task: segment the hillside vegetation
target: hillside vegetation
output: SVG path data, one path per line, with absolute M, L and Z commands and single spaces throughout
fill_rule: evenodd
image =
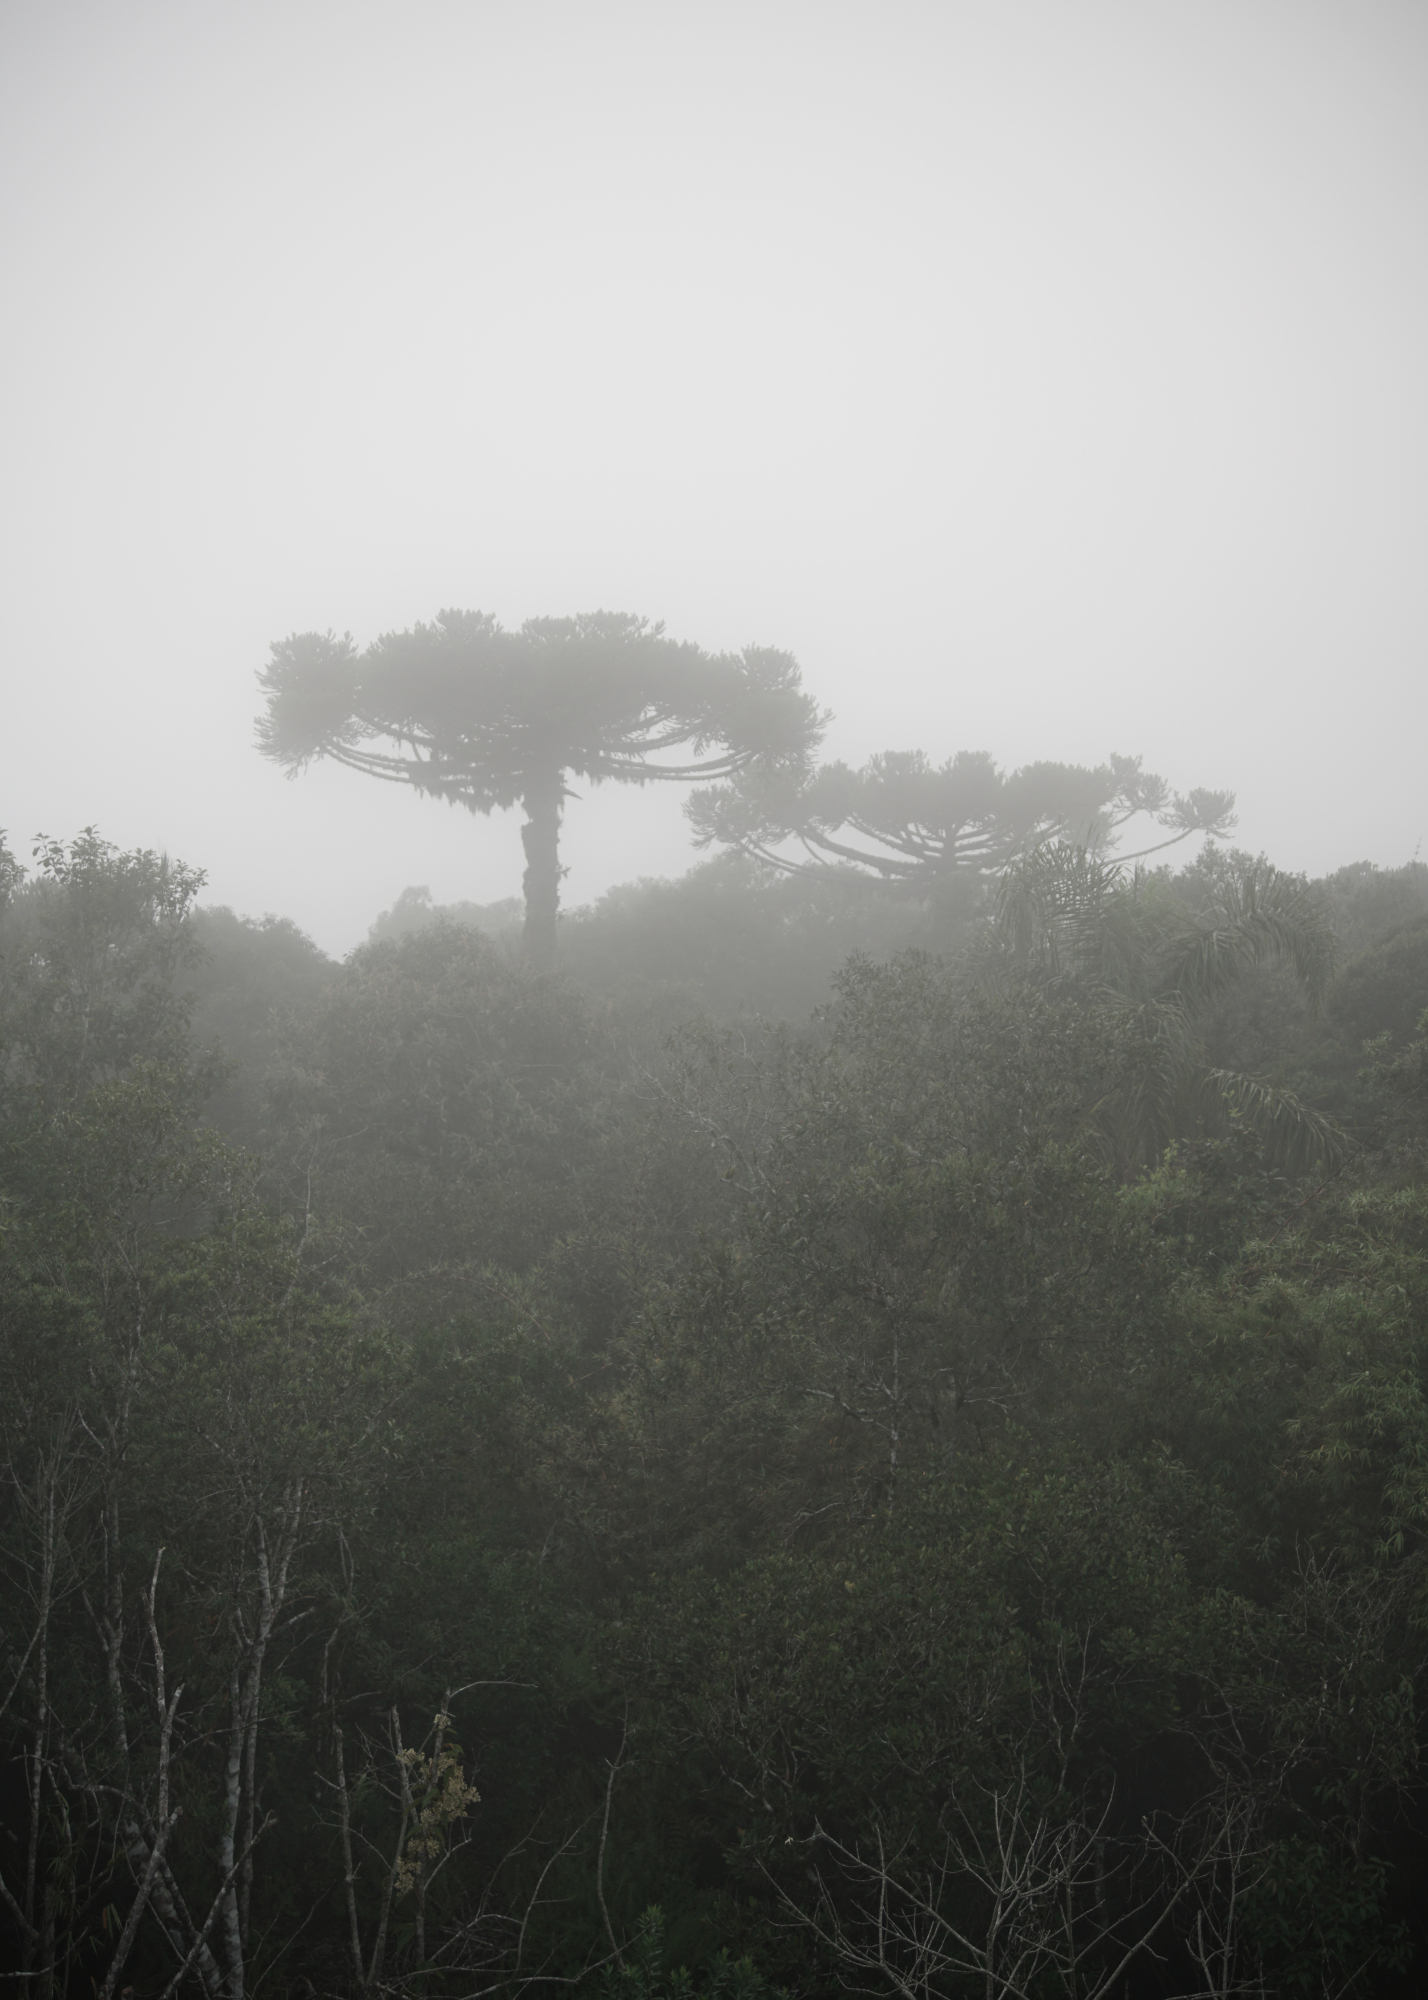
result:
M 1428 1835 L 1420 1768 L 1428 1642 L 1428 868 L 1349 867 L 1311 884 L 1234 850 L 1139 874 L 1054 842 L 992 882 L 930 897 L 855 876 L 788 877 L 733 855 L 562 918 L 557 972 L 533 971 L 519 949 L 520 904 L 440 909 L 413 887 L 340 965 L 285 921 L 202 906 L 199 874 L 87 835 L 0 867 L 0 1959 L 37 1995 L 470 1996 L 487 1993 L 1096 1996 L 1412 1993 L 1423 1979 Z

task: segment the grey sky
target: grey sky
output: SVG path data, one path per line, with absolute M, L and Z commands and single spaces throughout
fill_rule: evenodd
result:
M 170 4 L 11 0 L 0 11 L 3 664 L 0 818 L 15 847 L 92 822 L 122 846 L 160 845 L 209 870 L 212 899 L 293 916 L 329 949 L 347 949 L 407 882 L 484 901 L 519 888 L 519 832 L 323 767 L 289 784 L 251 749 L 257 670 L 273 637 L 328 625 L 366 639 L 454 604 L 521 618 L 599 606 L 643 612 L 707 646 L 785 646 L 836 716 L 828 751 L 987 748 L 1004 764 L 1137 750 L 1176 784 L 1238 788 L 1242 843 L 1314 873 L 1360 857 L 1397 865 L 1427 836 L 1428 14 L 1419 0 L 1096 0 L 632 5 L 627 0 Z M 566 902 L 691 861 L 676 795 L 601 793 L 570 808 Z

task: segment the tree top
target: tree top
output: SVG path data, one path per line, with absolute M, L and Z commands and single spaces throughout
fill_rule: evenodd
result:
M 258 724 L 259 749 L 293 774 L 321 756 L 484 812 L 515 805 L 535 783 L 569 775 L 594 783 L 725 778 L 746 769 L 805 768 L 826 720 L 802 688 L 799 667 L 791 654 L 757 646 L 718 655 L 666 636 L 663 625 L 629 614 L 598 611 L 566 618 L 536 618 L 509 632 L 487 613 L 449 609 L 407 631 L 385 633 L 361 652 L 350 635 L 304 633 L 276 643 L 260 679 L 268 705 Z

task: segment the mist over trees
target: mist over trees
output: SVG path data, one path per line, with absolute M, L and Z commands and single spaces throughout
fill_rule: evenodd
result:
M 546 969 L 555 905 L 527 899 L 440 908 L 413 886 L 338 965 L 287 922 L 203 906 L 201 872 L 85 833 L 0 858 L 0 1953 L 35 1992 L 158 1995 L 790 1994 L 1051 1995 L 1408 1994 L 1421 1978 L 1428 1328 L 1428 868 L 1349 866 L 1316 883 L 1211 843 L 1179 870 L 1116 861 L 1117 814 L 1224 820 L 1230 803 L 1179 801 L 1133 762 L 1001 776 L 988 758 L 872 762 L 857 813 L 804 821 L 794 870 L 739 843 L 675 881 L 632 883 L 560 921 L 559 973 Z M 330 755 L 482 811 L 512 801 L 554 738 L 512 692 L 508 739 L 484 735 L 450 690 L 514 660 L 709 688 L 711 757 L 751 757 L 763 687 L 806 800 L 832 796 L 808 760 L 816 716 L 784 655 L 709 664 L 645 628 L 510 635 L 453 622 L 357 654 L 346 641 L 288 641 L 272 667 L 272 755 Z M 592 700 L 587 750 L 641 782 L 651 707 Z M 897 827 L 944 841 L 889 868 L 819 844 L 852 829 L 898 856 Z M 912 817 L 872 812 L 906 778 L 935 800 Z M 378 700 L 399 653 L 427 707 Z
M 801 774 L 821 734 L 822 721 L 790 656 L 760 647 L 717 657 L 669 638 L 643 618 L 600 612 L 569 618 L 531 619 L 513 634 L 481 612 L 447 610 L 403 633 L 384 634 L 359 655 L 352 638 L 306 633 L 276 643 L 260 680 L 269 700 L 258 730 L 261 751 L 293 774 L 320 756 L 484 814 L 519 803 L 525 813 L 525 940 L 533 964 L 554 964 L 560 879 L 559 828 L 569 779 L 629 784 L 729 777 L 742 771 Z
M 923 752 L 880 752 L 861 769 L 813 762 L 825 723 L 791 655 L 758 646 L 716 658 L 629 613 L 533 619 L 512 634 L 485 613 L 449 610 L 403 633 L 385 633 L 360 654 L 350 635 L 300 633 L 275 643 L 259 681 L 268 700 L 257 729 L 260 752 L 293 775 L 321 757 L 484 814 L 518 804 L 525 810 L 524 942 L 532 963 L 549 970 L 556 960 L 560 878 L 559 829 L 569 778 L 626 783 L 717 781 L 696 786 L 686 806 L 697 846 L 723 845 L 783 871 L 858 872 L 921 892 L 997 877 L 1016 859 L 1055 837 L 1104 851 L 1132 819 L 1145 818 L 1167 836 L 1122 858 L 1137 859 L 1200 833 L 1219 837 L 1234 828 L 1234 794 L 1196 789 L 1180 795 L 1136 758 L 1116 754 L 1096 769 L 1046 762 L 1003 773 L 986 752 L 962 752 L 935 768 Z

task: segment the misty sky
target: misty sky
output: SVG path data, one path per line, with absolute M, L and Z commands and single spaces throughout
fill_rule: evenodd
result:
M 274 637 L 328 626 L 366 640 L 454 604 L 521 619 L 599 607 L 642 612 L 712 649 L 754 641 L 792 650 L 835 719 L 827 752 L 987 749 L 1003 764 L 1137 752 L 1175 783 L 1238 789 L 1241 845 L 1316 873 L 1359 858 L 1397 866 L 1428 842 L 1428 7 L 1375 0 L 939 0 L 662 0 L 383 0 L 383 4 L 6 0 L 0 7 L 3 364 L 0 820 L 16 850 L 91 822 L 120 845 L 163 847 L 210 872 L 209 899 L 293 916 L 328 950 L 347 950 L 407 883 L 479 902 L 519 890 L 517 817 L 481 820 L 328 766 L 289 783 L 252 750 L 256 673 Z M 676 793 L 602 791 L 568 811 L 566 903 L 693 861 Z

